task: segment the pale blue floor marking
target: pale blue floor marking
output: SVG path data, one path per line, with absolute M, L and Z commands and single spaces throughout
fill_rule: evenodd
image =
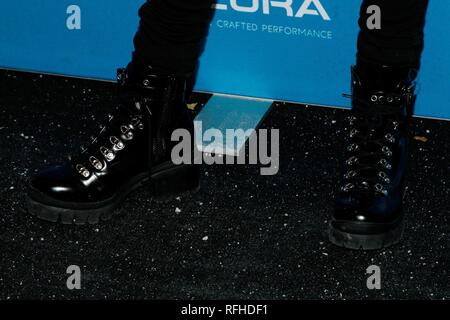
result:
M 197 116 L 195 120 L 201 122 L 201 131 L 196 129 L 196 144 L 198 149 L 207 152 L 211 147 L 215 148 L 216 153 L 224 155 L 237 156 L 244 145 L 247 139 L 243 138 L 236 141 L 225 141 L 226 133 L 226 129 L 241 129 L 245 131 L 249 129 L 256 129 L 273 102 L 269 100 L 261 100 L 248 98 L 234 97 L 218 95 L 213 95 Z M 212 142 L 203 140 L 203 135 L 208 128 L 218 129 L 221 133 L 224 139 L 221 141 L 217 141 Z

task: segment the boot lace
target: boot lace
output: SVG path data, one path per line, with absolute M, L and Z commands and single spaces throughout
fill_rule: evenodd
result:
M 343 177 L 344 183 L 340 190 L 346 194 L 350 192 L 359 194 L 388 196 L 388 187 L 391 182 L 390 174 L 392 169 L 392 164 L 394 149 L 398 143 L 401 132 L 400 132 L 403 121 L 401 99 L 400 95 L 385 96 L 381 95 L 372 95 L 369 102 L 354 96 L 346 96 L 353 98 L 353 107 L 350 115 L 347 119 L 349 123 L 349 143 L 347 147 L 348 157 L 345 163 L 345 167 L 346 171 Z
M 114 160 L 118 154 L 124 150 L 129 142 L 134 139 L 138 131 L 142 131 L 145 127 L 142 114 L 139 113 L 141 106 L 139 102 L 135 101 L 133 107 L 123 105 L 117 106 L 113 112 L 107 115 L 107 119 L 100 127 L 100 132 L 95 136 L 91 136 L 91 142 L 80 147 L 81 153 L 74 156 L 69 156 L 69 159 L 78 173 L 85 179 L 89 178 L 94 171 L 101 172 L 106 170 L 107 164 Z

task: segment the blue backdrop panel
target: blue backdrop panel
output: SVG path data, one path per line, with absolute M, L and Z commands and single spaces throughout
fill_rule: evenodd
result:
M 349 101 L 340 97 L 341 93 L 349 91 L 349 67 L 354 61 L 360 0 L 277 0 L 219 0 L 219 6 L 211 26 L 210 34 L 202 59 L 197 85 L 198 90 L 324 105 L 348 106 Z M 0 66 L 30 70 L 113 80 L 116 67 L 125 65 L 129 60 L 132 47 L 132 38 L 138 23 L 137 11 L 143 0 L 116 1 L 92 0 L 17 0 L 0 2 Z M 416 114 L 425 116 L 450 118 L 450 38 L 449 34 L 450 2 L 446 0 L 430 1 L 426 30 L 426 46 L 423 58 L 423 67 L 419 78 L 420 92 Z M 80 29 L 69 29 L 65 20 L 71 21 L 73 11 L 66 10 L 73 4 L 80 9 Z M 283 3 L 292 3 L 287 7 L 279 7 Z

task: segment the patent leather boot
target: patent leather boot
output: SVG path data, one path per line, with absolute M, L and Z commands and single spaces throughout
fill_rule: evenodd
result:
M 75 224 L 96 223 L 101 219 L 108 219 L 130 193 L 144 185 L 149 188 L 153 197 L 161 197 L 199 189 L 198 167 L 188 164 L 175 165 L 171 160 L 171 149 L 174 144 L 171 140 L 171 134 L 176 129 L 185 129 L 193 135 L 193 120 L 190 112 L 186 106 L 186 99 L 191 90 L 192 74 L 177 75 L 166 73 L 133 60 L 126 69 L 118 69 L 118 105 L 108 116 L 98 136 L 93 138 L 86 147 L 82 147 L 81 153 L 71 157 L 67 162 L 54 164 L 40 170 L 30 181 L 27 202 L 28 211 L 39 218 L 54 222 L 60 221 L 65 224 Z
M 329 238 L 332 243 L 345 248 L 367 250 L 384 248 L 399 242 L 403 231 L 403 215 L 402 204 L 407 161 L 408 124 L 413 112 L 415 101 L 415 70 L 399 70 L 385 66 L 381 66 L 376 70 L 372 70 L 364 76 L 373 78 L 366 82 L 357 69 L 352 66 L 352 108 L 347 129 L 348 137 L 345 161 L 342 166 L 343 170 L 342 183 L 335 200 L 335 206 L 329 228 Z M 384 79 L 399 78 L 399 72 L 408 75 L 393 85 L 383 85 Z

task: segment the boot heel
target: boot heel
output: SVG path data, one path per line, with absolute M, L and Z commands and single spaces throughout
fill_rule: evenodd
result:
M 199 167 L 194 165 L 178 165 L 152 174 L 151 179 L 152 192 L 153 196 L 159 199 L 170 198 L 170 196 L 176 195 L 187 192 L 194 192 L 198 191 L 200 187 L 199 174 Z

